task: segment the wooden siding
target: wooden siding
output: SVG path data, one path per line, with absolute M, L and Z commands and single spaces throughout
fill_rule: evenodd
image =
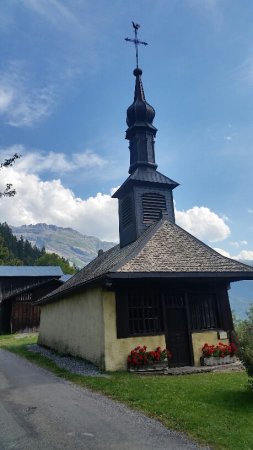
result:
M 27 331 L 32 330 L 34 331 L 38 329 L 40 321 L 40 307 L 31 305 L 31 303 L 22 301 L 24 302 L 15 302 L 12 304 L 11 319 L 11 333 L 22 331 Z

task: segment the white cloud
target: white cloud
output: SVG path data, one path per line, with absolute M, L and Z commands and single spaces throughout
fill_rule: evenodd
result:
M 253 251 L 251 250 L 243 250 L 238 254 L 233 256 L 228 252 L 220 248 L 215 248 L 213 249 L 222 255 L 233 259 L 238 260 L 252 261 L 253 259 Z
M 231 246 L 232 245 L 236 247 L 239 248 L 241 246 L 246 245 L 249 243 L 245 240 L 241 240 L 239 241 L 235 241 L 231 242 Z
M 72 82 L 85 72 L 90 72 L 97 68 L 99 61 L 96 48 L 97 37 L 95 25 L 98 18 L 91 20 L 85 18 L 84 12 L 85 8 L 82 7 L 82 19 L 72 13 L 72 7 L 68 8 L 60 2 L 55 0 L 23 0 L 23 4 L 35 14 L 39 14 L 52 24 L 51 34 L 48 38 L 51 42 L 50 51 L 46 50 L 43 55 L 43 45 L 39 41 L 40 55 L 37 59 L 28 53 L 22 59 L 12 58 L 0 65 L 0 113 L 3 118 L 4 122 L 14 127 L 30 127 L 35 125 L 52 114 L 60 100 L 71 89 L 75 89 Z M 63 34 L 66 42 L 64 52 L 58 51 L 61 47 Z M 17 29 L 17 38 L 24 39 L 24 34 L 19 34 Z M 30 46 L 37 52 L 36 41 Z M 82 48 L 82 57 L 80 61 L 80 48 Z M 46 28 L 40 27 L 46 33 Z
M 234 70 L 235 75 L 239 78 L 239 80 L 251 87 L 252 87 L 253 81 L 253 55 L 251 54 L 250 56 L 245 59 L 242 63 L 237 66 Z
M 224 140 L 229 141 L 233 140 L 232 139 L 232 136 L 226 136 L 225 135 Z
M 248 209 L 248 213 L 249 213 L 253 214 L 253 210 L 252 209 Z
M 183 228 L 198 238 L 205 241 L 216 242 L 221 241 L 227 238 L 230 234 L 230 230 L 228 226 L 223 219 L 206 207 L 201 207 L 196 206 L 186 211 L 175 211 L 176 217 L 176 222 Z
M 13 92 L 7 87 L 2 87 L 4 86 L 0 87 L 0 113 L 4 113 L 4 112 L 8 111 L 9 108 L 13 98 Z
M 90 150 L 87 150 L 81 153 L 74 153 L 73 156 L 73 161 L 76 166 L 86 168 L 98 166 L 96 167 L 103 167 L 106 163 L 106 161 L 96 154 Z
M 83 200 L 75 196 L 71 190 L 64 187 L 59 179 L 44 182 L 40 180 L 38 176 L 19 171 L 14 167 L 1 170 L 1 181 L 0 190 L 6 183 L 13 182 L 17 193 L 15 197 L 11 198 L 2 198 L 0 202 L 1 220 L 6 222 L 12 225 L 33 224 L 40 222 L 66 227 L 72 227 L 85 234 L 90 235 L 94 235 L 104 240 L 114 241 L 118 240 L 118 228 L 117 201 L 111 198 L 109 194 L 98 193 L 94 196 Z
M 245 260 L 253 260 L 253 251 L 249 250 L 242 250 L 237 256 L 233 257 L 234 259 Z
M 220 0 L 187 0 L 188 3 L 190 7 L 195 8 L 198 13 L 203 16 L 214 24 L 217 29 L 220 29 L 223 19 L 221 4 Z
M 19 153 L 17 154 L 22 154 L 22 158 L 17 161 L 16 166 L 17 170 L 27 173 L 31 172 L 36 173 L 40 173 L 44 171 L 60 174 L 71 172 L 81 169 L 90 169 L 95 167 L 100 168 L 104 167 L 107 161 L 105 160 L 91 150 L 86 150 L 81 153 L 67 154 L 60 152 L 54 152 L 52 151 L 48 152 L 36 150 L 29 151 L 24 147 L 20 145 L 9 147 L 8 154 Z
M 65 3 L 65 6 L 62 1 L 54 0 L 23 0 L 23 5 L 42 17 L 54 27 L 65 30 L 66 32 L 66 28 L 70 28 L 73 33 L 82 31 L 83 33 L 85 30 L 85 28 L 77 16 L 73 12 L 76 8 L 67 7 Z
M 219 253 L 223 256 L 230 258 L 231 258 L 231 257 L 230 253 L 220 248 L 214 248 L 215 251 Z
M 79 79 L 86 73 L 93 73 L 101 67 L 107 53 L 101 51 L 101 35 L 104 36 L 103 43 L 109 42 L 108 33 L 110 26 L 114 24 L 117 11 L 113 8 L 112 14 L 106 18 L 100 8 L 96 8 L 95 14 L 93 2 L 77 1 L 74 7 L 71 0 L 14 0 L 0 3 L 0 14 L 1 32 L 6 31 L 9 35 L 9 43 L 14 34 L 16 45 L 10 46 L 10 50 L 0 62 L 0 113 L 4 122 L 14 127 L 31 127 L 50 116 L 63 99 L 66 100 L 69 92 L 77 92 L 80 88 Z M 30 23 L 26 30 L 19 26 L 17 14 L 19 7 L 24 17 L 24 23 Z M 5 28 L 4 23 L 9 24 Z M 24 53 L 20 50 L 24 47 Z
M 17 127 L 31 126 L 50 114 L 51 114 L 56 98 L 55 86 L 49 83 L 45 86 L 36 84 L 29 73 L 24 63 L 20 61 L 12 61 L 9 66 L 4 68 L 0 73 L 0 112 L 7 124 Z

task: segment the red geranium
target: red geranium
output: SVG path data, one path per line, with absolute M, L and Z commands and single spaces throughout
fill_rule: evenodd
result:
M 147 351 L 147 347 L 145 346 L 138 346 L 132 350 L 128 356 L 127 361 L 129 365 L 143 365 L 147 364 L 151 361 L 157 361 L 157 362 L 171 359 L 172 355 L 171 352 L 166 349 L 161 350 L 161 347 L 157 347 L 154 351 Z
M 208 358 L 212 356 L 224 358 L 226 356 L 234 356 L 234 355 L 237 350 L 236 346 L 233 343 L 229 344 L 224 344 L 220 341 L 216 346 L 214 345 L 210 345 L 206 342 L 202 348 L 202 350 L 203 356 Z

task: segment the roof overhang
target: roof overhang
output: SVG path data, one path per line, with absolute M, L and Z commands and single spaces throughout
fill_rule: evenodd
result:
M 149 279 L 153 281 L 155 280 L 159 281 L 160 280 L 166 281 L 167 280 L 174 281 L 178 280 L 185 281 L 195 281 L 198 279 L 204 281 L 216 280 L 225 281 L 228 283 L 235 281 L 249 280 L 253 280 L 253 271 L 248 274 L 244 272 L 226 272 L 222 273 L 210 272 L 180 272 L 176 273 L 160 272 L 129 272 L 114 272 L 105 274 L 74 286 L 72 286 L 62 292 L 53 292 L 46 297 L 34 302 L 34 304 L 41 305 L 55 302 L 70 296 L 75 293 L 79 293 L 84 289 L 97 285 L 109 287 L 110 282 L 116 281 L 133 280 L 145 280 Z
M 84 289 L 98 285 L 102 285 L 105 283 L 106 277 L 104 276 L 99 276 L 101 277 L 93 278 L 93 279 L 86 282 L 81 283 L 77 285 L 69 287 L 62 292 L 55 292 L 54 294 L 54 291 L 46 296 L 34 302 L 34 305 L 42 305 L 50 303 L 52 303 L 61 299 L 68 297 L 73 294 L 81 292 Z
M 253 271 L 251 272 L 190 272 L 177 272 L 179 273 L 171 272 L 116 272 L 107 274 L 107 278 L 112 279 L 148 279 L 146 278 L 155 279 L 183 279 L 187 280 L 192 279 L 225 279 L 230 282 L 244 280 L 253 280 Z
M 61 285 L 65 282 L 63 280 L 62 282 L 59 278 L 55 277 L 56 278 L 52 278 L 29 285 L 22 288 L 15 289 L 11 292 L 7 293 L 7 295 L 3 297 L 2 302 L 9 301 L 9 300 L 14 298 L 19 295 L 30 291 L 35 291 L 33 290 L 46 286 L 44 285 L 48 285 L 56 283 L 60 285 Z

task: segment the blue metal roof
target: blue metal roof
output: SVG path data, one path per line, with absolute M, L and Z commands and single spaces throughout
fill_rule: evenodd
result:
M 69 280 L 73 275 L 68 274 L 64 274 L 60 279 L 60 281 L 65 282 Z
M 63 272 L 59 266 L 0 266 L 0 277 L 37 277 L 56 276 L 60 277 L 63 276 Z

